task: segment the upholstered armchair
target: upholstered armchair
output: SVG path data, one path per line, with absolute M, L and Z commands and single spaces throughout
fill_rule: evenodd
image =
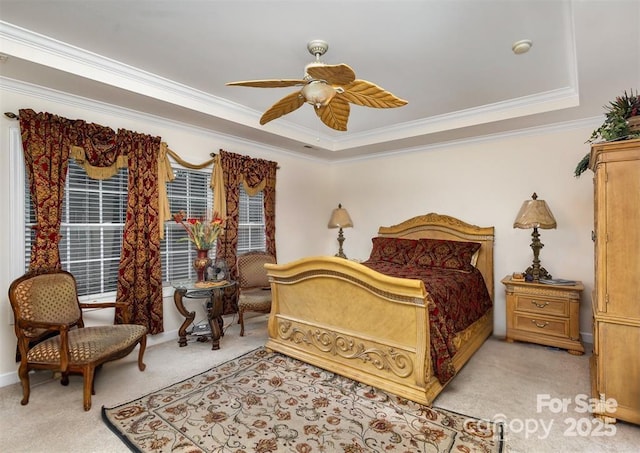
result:
M 72 274 L 58 270 L 44 273 L 28 273 L 15 280 L 9 288 L 9 298 L 13 310 L 20 362 L 18 372 L 23 390 L 22 406 L 29 402 L 30 391 L 29 370 L 44 369 L 60 372 L 62 385 L 67 385 L 69 381 L 69 374 L 82 374 L 84 379 L 83 396 L 84 409 L 88 411 L 91 407 L 91 395 L 95 394 L 94 383 L 95 369 L 106 362 L 125 357 L 139 344 L 138 367 L 142 372 L 145 368 L 143 357 L 146 346 L 147 327 L 130 324 L 84 327 L 82 308 L 100 308 L 115 307 L 117 303 L 101 303 L 81 304 L 78 299 L 76 281 Z
M 271 309 L 271 291 L 269 282 L 267 272 L 264 266 L 267 263 L 276 263 L 275 257 L 265 252 L 259 251 L 252 251 L 238 256 L 237 261 L 237 266 L 239 281 L 238 312 L 238 323 L 241 325 L 240 336 L 244 336 L 244 316 L 245 312 L 269 313 Z

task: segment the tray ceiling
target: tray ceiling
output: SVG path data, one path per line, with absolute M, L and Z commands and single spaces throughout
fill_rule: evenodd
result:
M 4 84 L 21 81 L 73 94 L 322 159 L 339 160 L 572 121 L 593 119 L 603 114 L 602 106 L 626 89 L 638 88 L 640 76 L 640 2 L 634 0 L 586 1 L 509 1 L 505 0 L 453 1 L 161 1 L 0 0 L 0 52 L 7 56 L 0 69 Z M 329 42 L 329 50 L 321 59 L 328 64 L 346 63 L 354 69 L 357 77 L 374 82 L 409 102 L 406 106 L 389 110 L 352 106 L 346 133 L 326 128 L 308 105 L 261 127 L 258 121 L 263 112 L 279 99 L 300 88 L 254 88 L 225 86 L 225 82 L 254 79 L 301 79 L 305 65 L 313 60 L 305 45 L 314 38 Z M 517 56 L 512 50 L 512 43 L 527 38 L 534 44 L 529 52 Z

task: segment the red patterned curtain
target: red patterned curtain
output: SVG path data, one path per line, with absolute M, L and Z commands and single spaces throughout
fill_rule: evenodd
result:
M 225 233 L 220 239 L 216 253 L 216 260 L 225 260 L 230 270 L 230 276 L 233 280 L 237 280 L 237 269 L 236 264 L 238 236 L 239 206 L 239 196 L 240 184 L 244 184 L 245 190 L 250 196 L 262 190 L 264 191 L 264 203 L 266 238 L 266 248 L 268 253 L 276 257 L 275 230 L 275 195 L 277 163 L 270 161 L 248 157 L 220 150 L 220 164 L 222 169 L 226 198 L 226 207 L 227 215 Z M 225 295 L 224 306 L 224 314 L 237 312 L 237 293 Z
M 116 311 L 116 321 L 146 325 L 151 334 L 163 332 L 160 244 L 158 181 L 158 160 L 160 152 L 160 138 L 123 130 L 116 132 L 110 128 L 77 120 L 70 120 L 46 113 L 36 113 L 29 109 L 24 109 L 19 114 L 25 160 L 37 222 L 36 239 L 32 250 L 30 269 L 60 268 L 60 260 L 58 247 L 61 218 L 61 209 L 69 156 L 76 158 L 91 178 L 105 179 L 116 173 L 119 167 L 128 166 L 128 203 L 119 272 L 117 300 L 127 304 L 128 309 Z
M 36 113 L 30 109 L 19 110 L 19 117 L 26 169 L 29 181 L 31 197 L 36 217 L 36 235 L 31 253 L 30 270 L 40 269 L 45 270 L 60 268 L 60 258 L 58 246 L 60 241 L 61 207 L 64 194 L 69 152 L 73 137 L 73 122 L 49 113 Z
M 128 160 L 129 177 L 128 182 L 128 203 L 119 272 L 117 300 L 127 304 L 128 312 L 116 311 L 116 320 L 120 322 L 130 322 L 147 326 L 151 334 L 163 332 L 162 299 L 162 283 L 160 249 L 160 237 L 158 223 L 159 204 L 158 193 L 158 157 L 160 149 L 160 138 L 128 131 L 120 129 L 117 134 L 118 147 Z

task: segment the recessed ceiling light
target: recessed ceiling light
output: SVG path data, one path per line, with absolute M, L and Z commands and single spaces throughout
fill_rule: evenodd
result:
M 512 45 L 512 51 L 517 55 L 523 54 L 529 51 L 532 46 L 532 40 L 528 40 L 524 39 L 526 40 L 520 40 L 516 42 Z

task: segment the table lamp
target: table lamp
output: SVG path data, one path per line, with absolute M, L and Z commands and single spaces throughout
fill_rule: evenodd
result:
M 529 229 L 533 228 L 531 247 L 533 251 L 533 263 L 525 272 L 525 280 L 530 281 L 537 282 L 541 279 L 550 279 L 553 277 L 541 266 L 539 256 L 541 248 L 545 245 L 541 244 L 538 228 L 547 229 L 555 229 L 557 225 L 555 219 L 548 206 L 544 200 L 539 200 L 537 194 L 534 192 L 531 200 L 526 200 L 522 205 L 514 222 L 513 227 L 523 229 Z
M 339 204 L 338 208 L 334 209 L 332 212 L 328 225 L 329 228 L 339 228 L 338 240 L 339 246 L 339 251 L 335 256 L 343 258 L 347 258 L 343 251 L 343 243 L 344 241 L 343 228 L 353 227 L 353 223 L 346 209 L 342 208 L 342 204 Z

